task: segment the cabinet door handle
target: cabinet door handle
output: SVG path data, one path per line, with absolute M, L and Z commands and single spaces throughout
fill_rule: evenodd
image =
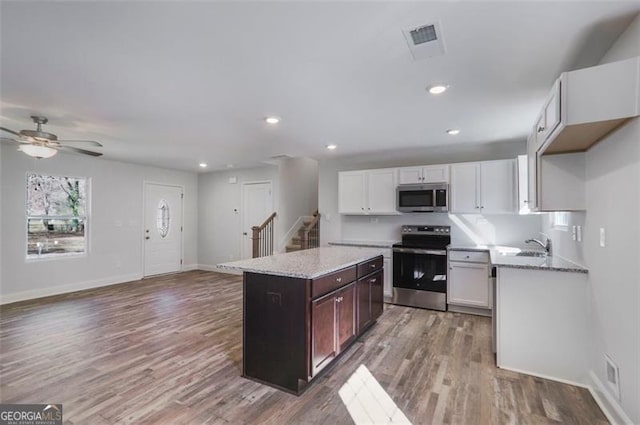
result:
M 544 126 L 540 126 L 539 128 L 538 126 L 537 132 L 540 133 L 544 131 L 545 129 L 545 127 Z
M 340 278 L 339 276 L 337 279 L 336 277 L 336 282 L 340 283 L 342 280 L 341 276 Z
M 375 264 L 371 264 L 370 266 L 371 268 L 375 268 L 377 266 Z
M 146 236 L 145 239 L 148 240 L 151 238 L 148 236 Z
M 371 283 L 375 283 L 377 280 L 378 279 L 374 278 L 370 280 Z

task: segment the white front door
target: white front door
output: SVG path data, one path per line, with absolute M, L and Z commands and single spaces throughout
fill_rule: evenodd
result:
M 271 182 L 261 182 L 257 183 L 245 183 L 243 186 L 243 202 L 242 225 L 242 259 L 252 258 L 252 232 L 251 228 L 254 226 L 259 226 L 273 213 Z
M 181 270 L 182 224 L 182 187 L 149 183 L 145 183 L 144 192 L 144 276 L 149 276 L 166 273 L 177 272 Z

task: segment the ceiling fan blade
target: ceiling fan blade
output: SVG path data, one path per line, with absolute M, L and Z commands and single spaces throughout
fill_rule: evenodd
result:
M 4 137 L 0 137 L 0 141 L 4 141 L 16 143 L 23 144 L 27 144 L 30 142 L 18 140 L 10 138 Z
M 96 152 L 95 152 L 83 149 L 67 146 L 56 146 L 55 148 L 57 149 L 74 152 L 92 156 L 96 157 L 101 156 L 104 154 Z
M 93 146 L 99 147 L 103 147 L 104 146 L 100 143 L 96 141 L 88 140 L 57 140 L 58 143 L 63 144 L 82 143 L 89 144 Z
M 20 133 L 14 131 L 3 127 L 0 127 L 0 130 L 2 130 L 15 135 L 20 137 L 21 136 Z

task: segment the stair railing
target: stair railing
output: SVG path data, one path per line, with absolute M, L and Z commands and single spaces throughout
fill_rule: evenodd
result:
M 252 226 L 252 257 L 254 258 L 272 255 L 274 250 L 274 223 L 276 215 L 275 211 L 259 226 Z
M 309 224 L 305 226 L 304 230 L 301 235 L 301 248 L 302 250 L 319 247 L 320 243 L 319 237 L 320 215 L 316 210 L 313 220 Z

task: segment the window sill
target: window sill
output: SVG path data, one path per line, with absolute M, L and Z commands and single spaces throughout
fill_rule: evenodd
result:
M 44 262 L 60 260 L 76 259 L 85 258 L 88 256 L 86 252 L 81 253 L 57 254 L 44 254 L 37 256 L 38 255 L 31 256 L 27 256 L 24 261 L 27 263 Z

